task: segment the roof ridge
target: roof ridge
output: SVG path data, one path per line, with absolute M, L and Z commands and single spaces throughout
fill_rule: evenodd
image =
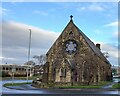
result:
M 90 47 L 95 53 L 96 54 L 102 59 L 104 59 L 104 61 L 107 61 L 105 62 L 110 63 L 104 56 L 102 53 L 95 45 L 83 32 L 73 23 L 76 28 L 81 34 L 83 36 L 87 43 Z

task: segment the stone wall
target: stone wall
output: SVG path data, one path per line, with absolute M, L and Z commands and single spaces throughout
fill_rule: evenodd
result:
M 86 85 L 92 84 L 99 83 L 97 82 L 111 80 L 112 77 L 111 72 L 111 66 L 110 64 L 100 51 L 100 50 L 95 48 L 96 47 L 91 40 L 84 35 L 73 23 L 74 22 L 70 21 L 67 26 L 58 38 L 50 49 L 47 53 L 47 63 L 49 64 L 45 64 L 45 66 L 44 70 L 47 75 L 45 75 L 49 78 L 47 80 L 43 80 L 43 82 L 49 82 L 60 83 L 60 85 L 62 81 L 63 84 L 69 82 L 67 83 L 76 84 L 88 84 Z M 71 40 L 76 42 L 77 48 L 76 46 L 76 51 L 71 54 L 67 53 L 65 49 L 65 45 L 67 41 L 71 41 Z M 65 68 L 66 72 L 66 76 L 64 77 L 59 74 L 61 74 L 60 70 Z M 42 78 L 46 78 L 44 74 Z M 96 49 L 94 51 L 93 47 L 94 48 Z M 93 45 L 90 45 L 91 44 Z M 97 52 L 98 51 L 100 52 Z

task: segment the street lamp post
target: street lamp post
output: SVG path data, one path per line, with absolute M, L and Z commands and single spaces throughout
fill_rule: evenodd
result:
M 16 69 L 14 65 L 13 64 L 12 71 L 12 86 L 13 84 L 14 78 L 14 74 L 16 71 Z
M 29 63 L 30 57 L 30 53 L 31 41 L 31 29 L 29 29 L 30 34 L 29 37 L 29 42 L 28 55 L 28 60 L 27 64 L 28 62 L 27 67 L 27 83 L 28 81 L 28 75 L 29 71 L 28 73 L 29 67 Z

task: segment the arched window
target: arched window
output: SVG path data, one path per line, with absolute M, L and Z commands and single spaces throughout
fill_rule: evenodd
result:
M 67 70 L 66 69 L 66 68 L 62 68 L 61 70 L 60 68 L 60 76 L 62 77 L 66 77 Z
M 60 71 L 60 75 L 62 78 L 63 74 L 63 69 L 61 67 Z
M 64 76 L 66 77 L 67 70 L 65 68 L 64 71 Z
M 69 35 L 73 35 L 73 32 L 71 31 L 70 30 Z
M 74 35 L 72 31 L 69 32 L 69 37 L 72 39 Z
M 5 69 L 8 70 L 8 68 Z
M 5 70 L 5 67 L 3 67 L 3 70 Z

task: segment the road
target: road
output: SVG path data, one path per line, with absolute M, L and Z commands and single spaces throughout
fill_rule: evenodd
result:
M 2 93 L 3 95 L 1 96 L 33 96 L 34 93 L 34 96 L 48 96 L 46 95 L 53 96 L 59 96 L 57 95 L 62 96 L 96 96 L 100 95 L 105 96 L 111 96 L 109 95 L 115 96 L 119 96 L 120 91 L 113 89 L 110 88 L 114 83 L 118 81 L 119 80 L 115 79 L 114 82 L 109 85 L 105 86 L 102 87 L 104 88 L 98 89 L 41 89 L 33 87 L 29 84 L 24 85 L 20 86 L 12 86 L 8 88 L 3 87 L 2 89 Z M 3 85 L 3 84 L 12 82 L 11 80 L 5 80 L 2 82 L 1 80 L 0 83 L 1 84 Z M 26 82 L 26 80 L 14 80 L 13 82 Z M 29 81 L 33 82 L 30 80 L 29 80 Z

